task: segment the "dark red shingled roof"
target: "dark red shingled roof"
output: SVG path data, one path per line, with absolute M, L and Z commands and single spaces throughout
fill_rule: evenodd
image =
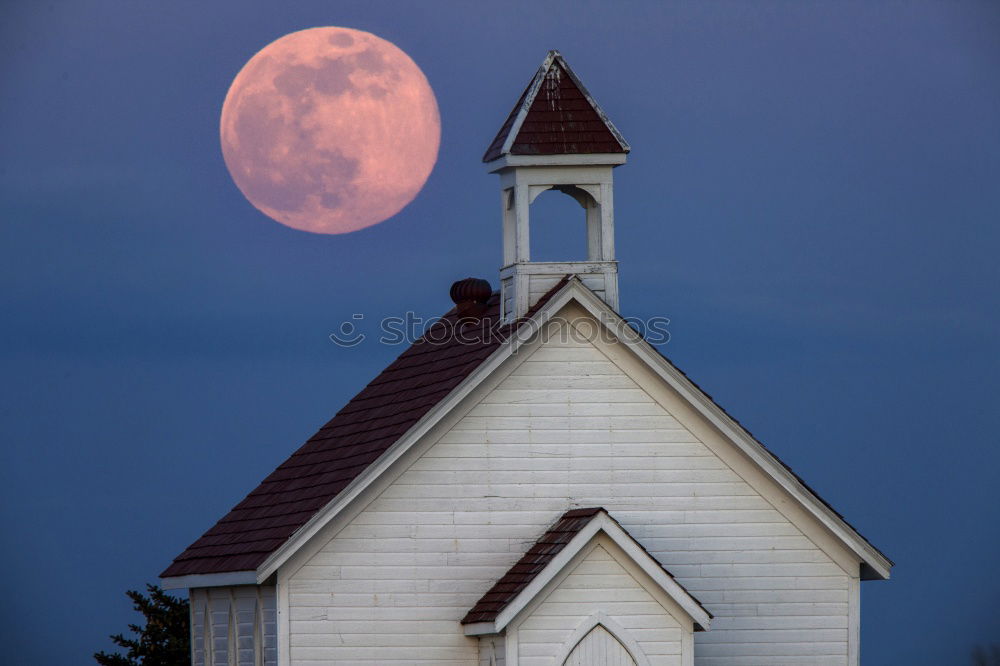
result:
M 498 580 L 461 620 L 462 625 L 480 622 L 493 622 L 506 606 L 513 601 L 518 594 L 528 586 L 531 582 L 598 513 L 608 513 L 601 507 L 572 509 L 563 514 L 539 539 L 506 574 Z M 669 571 L 663 570 L 673 578 Z
M 521 155 L 545 155 L 615 153 L 627 153 L 630 149 L 572 71 L 557 52 L 550 52 L 542 66 L 523 93 L 484 155 L 483 162 L 491 162 L 504 154 Z M 516 133 L 508 152 L 503 147 L 512 131 Z M 519 116 L 525 106 L 529 107 L 519 123 Z
M 338 494 L 490 356 L 516 327 L 499 323 L 499 294 L 494 292 L 479 320 L 464 322 L 460 336 L 451 334 L 460 319 L 454 308 L 362 390 L 325 425 L 215 525 L 177 557 L 160 576 L 165 577 L 253 570 Z M 567 283 L 565 277 L 532 307 L 529 317 Z

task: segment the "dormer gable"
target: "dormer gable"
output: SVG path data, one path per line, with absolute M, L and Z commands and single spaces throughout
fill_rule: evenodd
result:
M 467 635 L 499 634 L 546 591 L 563 572 L 578 562 L 585 550 L 603 536 L 613 545 L 618 556 L 634 565 L 646 575 L 646 583 L 670 599 L 671 612 L 695 631 L 706 631 L 710 625 L 712 615 L 673 578 L 671 574 L 651 555 L 602 507 L 570 509 L 558 519 L 504 576 L 499 579 L 461 620 Z

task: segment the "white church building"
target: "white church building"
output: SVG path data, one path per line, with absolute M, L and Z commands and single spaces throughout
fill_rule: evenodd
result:
M 325 664 L 507 666 L 858 666 L 861 581 L 888 579 L 893 563 L 666 358 L 624 322 L 619 312 L 618 273 L 614 246 L 613 169 L 625 163 L 630 148 L 557 51 L 549 53 L 488 149 L 483 161 L 500 179 L 503 261 L 496 293 L 486 280 L 462 279 L 450 291 L 456 306 L 160 574 L 165 588 L 190 590 L 192 663 L 198 666 L 301 666 Z M 533 263 L 529 245 L 532 201 L 549 188 L 571 195 L 585 210 L 587 261 Z

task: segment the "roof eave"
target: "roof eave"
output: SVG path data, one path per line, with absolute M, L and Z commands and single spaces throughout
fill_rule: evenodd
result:
M 493 173 L 507 168 L 529 166 L 574 166 L 607 165 L 613 167 L 626 163 L 627 159 L 627 153 L 584 153 L 541 155 L 528 155 L 504 154 L 497 158 L 485 163 L 489 173 Z
M 161 577 L 161 588 L 166 589 L 182 589 L 244 585 L 253 585 L 260 584 L 256 570 L 241 571 L 201 574 L 191 574 L 179 576 Z
M 468 636 L 476 636 L 495 635 L 501 633 L 502 629 L 497 629 L 496 622 L 477 622 L 463 625 L 464 634 Z

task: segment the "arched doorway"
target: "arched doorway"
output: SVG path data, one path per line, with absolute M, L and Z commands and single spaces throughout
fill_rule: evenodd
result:
M 636 666 L 636 661 L 620 641 L 601 624 L 597 624 L 576 645 L 563 662 L 563 666 Z

